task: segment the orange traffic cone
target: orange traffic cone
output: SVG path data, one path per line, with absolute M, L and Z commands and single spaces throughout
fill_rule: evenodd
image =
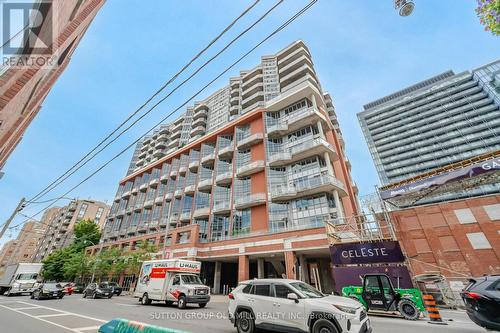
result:
M 424 304 L 430 320 L 428 323 L 434 324 L 447 325 L 447 323 L 443 321 L 440 314 L 433 296 L 431 295 L 423 295 Z

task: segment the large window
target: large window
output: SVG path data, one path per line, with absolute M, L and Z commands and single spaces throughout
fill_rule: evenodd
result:
M 104 208 L 103 207 L 99 207 L 96 213 L 95 217 L 95 221 L 98 222 L 99 222 L 101 218 L 104 211 Z
M 82 205 L 80 207 L 79 214 L 78 212 L 77 218 L 79 219 L 83 218 L 88 208 L 88 204 L 84 203 L 82 203 Z
M 212 221 L 211 230 L 211 240 L 212 242 L 225 239 L 228 235 L 229 223 L 229 217 L 227 216 L 214 216 Z
M 233 229 L 232 234 L 235 235 L 240 235 L 249 233 L 251 230 L 251 210 L 249 209 L 244 209 L 246 210 L 239 211 L 235 211 L 233 214 Z

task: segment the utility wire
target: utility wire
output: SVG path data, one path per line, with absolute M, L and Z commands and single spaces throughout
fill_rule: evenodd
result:
M 186 64 L 145 102 L 122 122 L 109 134 L 87 153 L 69 169 L 33 197 L 27 201 L 27 204 L 32 204 L 37 200 L 55 188 L 61 182 L 57 183 L 60 180 L 74 169 L 111 137 L 131 119 L 136 115 L 148 104 L 156 97 L 182 73 L 196 60 L 204 53 L 228 31 L 243 17 L 254 7 L 258 4 L 260 0 L 257 0 L 247 8 L 237 17 L 218 35 Z
M 312 0 L 307 5 L 297 12 L 274 31 L 249 50 L 213 79 L 199 90 L 181 105 L 161 120 L 150 129 L 129 145 L 109 160 L 88 176 L 59 197 L 46 207 L 31 216 L 30 220 L 52 206 L 52 204 L 56 202 L 61 198 L 66 196 L 87 181 L 136 144 L 145 136 L 161 124 L 172 115 L 186 105 L 200 94 L 213 83 L 221 77 L 240 62 L 264 43 L 284 29 L 294 21 L 301 16 L 319 0 Z M 15 228 L 25 223 L 29 219 L 9 228 L 10 229 Z M 165 97 L 156 104 L 161 103 Z

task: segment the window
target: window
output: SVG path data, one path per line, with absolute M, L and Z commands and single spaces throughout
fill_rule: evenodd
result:
M 472 212 L 469 208 L 464 208 L 466 209 L 462 209 L 454 210 L 456 216 L 459 221 L 460 224 L 466 224 L 475 223 L 477 222 Z
M 252 285 L 247 285 L 242 289 L 242 293 L 247 294 L 251 293 Z
M 100 221 L 100 219 L 103 213 L 104 209 L 103 207 L 99 207 L 97 211 L 95 216 L 95 220 L 96 222 Z
M 179 276 L 175 276 L 173 280 L 172 285 L 179 285 L 180 283 L 180 278 Z
M 483 232 L 478 232 L 474 233 L 467 233 L 466 235 L 470 242 L 472 247 L 475 249 L 488 249 L 492 248 L 489 242 Z
M 254 285 L 254 293 L 255 295 L 266 296 L 270 296 L 270 285 Z
M 279 284 L 275 285 L 275 297 L 280 298 L 287 298 L 288 294 L 293 293 L 294 293 L 290 288 L 285 285 L 284 285 Z
M 88 204 L 84 203 L 81 205 L 77 218 L 78 216 L 78 219 L 84 218 L 83 217 L 85 214 L 87 210 L 88 206 Z
M 494 204 L 490 205 L 484 206 L 483 207 L 486 212 L 488 216 L 491 220 L 500 220 L 500 204 Z

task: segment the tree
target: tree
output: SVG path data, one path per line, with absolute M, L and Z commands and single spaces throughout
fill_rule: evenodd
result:
M 61 282 L 65 279 L 65 273 L 64 268 L 65 264 L 69 261 L 73 253 L 74 253 L 72 249 L 67 247 L 67 248 L 60 249 L 53 252 L 45 259 L 43 261 L 43 275 L 45 280 Z
M 485 30 L 490 31 L 495 35 L 500 35 L 500 0 L 477 0 L 478 4 L 476 11 L 477 14 L 480 19 L 481 24 L 485 25 Z
M 78 251 L 82 250 L 86 247 L 90 245 L 94 245 L 98 244 L 101 236 L 98 225 L 92 220 L 81 220 L 75 225 L 74 230 L 74 235 L 75 237 L 73 245 Z
M 137 249 L 128 256 L 126 264 L 126 270 L 131 274 L 139 275 L 141 267 L 143 262 L 152 258 L 151 254 L 157 252 L 157 247 L 149 242 L 142 242 L 137 248 Z
M 82 276 L 91 272 L 92 261 L 90 257 L 86 255 L 82 250 L 78 252 L 72 252 L 69 257 L 67 261 L 64 262 L 63 267 L 64 275 L 64 279 L 68 281 L 73 281 L 77 277 Z

